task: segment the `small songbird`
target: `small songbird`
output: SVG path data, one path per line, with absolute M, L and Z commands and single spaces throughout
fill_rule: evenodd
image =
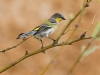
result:
M 52 15 L 49 19 L 39 26 L 35 28 L 29 32 L 25 33 L 21 33 L 18 37 L 17 39 L 23 38 L 23 40 L 27 37 L 25 36 L 30 36 L 39 37 L 40 42 L 41 40 L 42 46 L 41 48 L 45 47 L 43 45 L 43 43 L 42 38 L 46 36 L 48 38 L 54 41 L 55 44 L 55 40 L 49 37 L 49 34 L 53 33 L 56 29 L 58 25 L 58 23 L 62 21 L 62 20 L 66 20 L 63 15 L 59 13 L 56 13 Z

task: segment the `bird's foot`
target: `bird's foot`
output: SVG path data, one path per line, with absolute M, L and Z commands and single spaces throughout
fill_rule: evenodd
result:
M 57 44 L 56 40 L 53 40 L 53 45 Z
M 45 51 L 43 51 L 41 52 L 45 54 Z M 45 48 L 43 47 L 42 45 L 41 49 Z

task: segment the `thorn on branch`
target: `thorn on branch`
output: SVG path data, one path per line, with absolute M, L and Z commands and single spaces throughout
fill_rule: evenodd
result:
M 13 61 L 12 66 L 15 66 L 16 64 L 16 62 L 14 62 Z
M 82 40 L 84 38 L 87 32 L 86 30 L 80 37 Z
M 73 42 L 69 43 L 69 45 L 74 45 L 71 43 Z
M 88 0 L 87 0 L 85 7 L 89 7 L 88 1 L 89 2 Z
M 75 27 L 78 28 L 79 24 L 76 24 Z
M 4 50 L 0 50 L 0 52 L 4 53 L 6 51 Z
M 3 53 L 5 53 L 5 50 L 2 50 Z
M 14 48 L 17 48 L 17 46 L 14 46 Z
M 43 51 L 41 52 L 45 54 L 45 51 Z
M 28 53 L 28 51 L 26 49 L 25 55 L 29 54 Z
M 91 5 L 87 4 L 86 3 L 85 7 L 89 7 Z

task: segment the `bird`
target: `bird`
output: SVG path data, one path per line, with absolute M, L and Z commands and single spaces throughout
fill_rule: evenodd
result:
M 43 41 L 43 37 L 46 37 L 52 40 L 53 40 L 53 44 L 54 44 L 56 40 L 48 36 L 55 31 L 58 26 L 58 23 L 64 20 L 66 20 L 64 16 L 60 13 L 56 13 L 54 14 L 47 20 L 39 26 L 38 26 L 32 30 L 26 33 L 24 33 L 18 34 L 20 35 L 16 38 L 18 39 L 23 38 L 21 39 L 25 40 L 27 36 L 34 36 L 35 38 L 39 37 L 38 38 L 41 42 L 42 45 L 41 48 L 45 47 L 44 46 L 42 39 Z

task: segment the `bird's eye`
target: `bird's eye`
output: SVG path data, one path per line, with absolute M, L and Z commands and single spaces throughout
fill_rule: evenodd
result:
M 61 15 L 58 16 L 61 17 Z

